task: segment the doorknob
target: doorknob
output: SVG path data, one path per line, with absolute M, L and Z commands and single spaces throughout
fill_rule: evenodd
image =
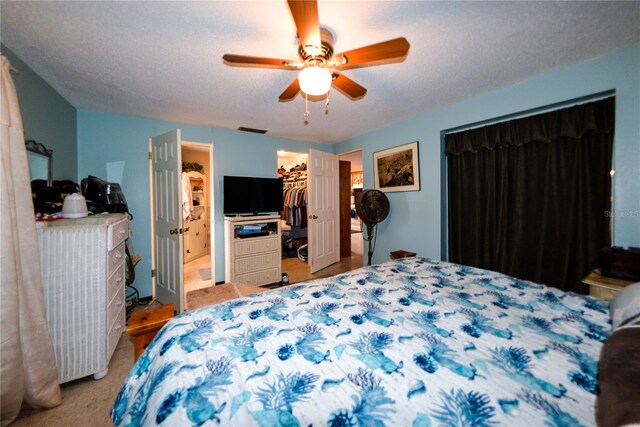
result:
M 319 218 L 315 215 L 309 215 L 309 219 L 316 219 Z
M 176 228 L 174 229 L 173 229 L 169 231 L 171 235 L 178 234 L 178 229 Z

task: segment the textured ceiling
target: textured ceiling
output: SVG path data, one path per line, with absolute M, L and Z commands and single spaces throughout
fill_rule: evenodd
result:
M 402 36 L 412 45 L 405 62 L 345 71 L 345 75 L 369 89 L 365 98 L 354 102 L 333 91 L 327 116 L 322 102 L 310 103 L 310 124 L 304 125 L 304 101 L 300 96 L 288 103 L 277 102 L 279 94 L 297 77 L 295 72 L 268 69 L 227 67 L 222 61 L 223 53 L 298 59 L 294 24 L 285 1 L 239 2 L 1 2 L 1 41 L 78 109 L 147 117 L 190 124 L 232 129 L 242 126 L 268 130 L 268 135 L 306 141 L 335 142 L 426 112 L 625 47 L 640 42 L 640 2 L 531 2 L 319 1 L 320 24 L 334 33 L 336 53 Z

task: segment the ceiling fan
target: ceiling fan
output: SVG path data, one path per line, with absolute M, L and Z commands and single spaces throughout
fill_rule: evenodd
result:
M 288 0 L 288 5 L 296 25 L 299 42 L 299 61 L 228 54 L 222 57 L 228 66 L 249 66 L 281 69 L 294 71 L 299 70 L 300 74 L 279 97 L 281 102 L 293 100 L 300 91 L 309 96 L 320 96 L 326 94 L 332 86 L 354 101 L 362 98 L 368 92 L 365 88 L 342 74 L 341 71 L 356 68 L 380 65 L 384 63 L 399 62 L 405 59 L 410 46 L 407 40 L 401 37 L 340 53 L 334 55 L 333 42 L 333 35 L 319 25 L 317 0 Z

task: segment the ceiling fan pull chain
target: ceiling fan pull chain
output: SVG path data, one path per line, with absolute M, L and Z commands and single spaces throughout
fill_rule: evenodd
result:
M 308 97 L 306 93 L 305 94 L 305 110 L 304 115 L 305 119 L 304 124 L 307 125 L 309 124 L 308 117 L 310 114 L 309 110 L 308 109 Z
M 325 108 L 325 115 L 328 115 L 329 111 L 328 108 L 330 101 L 329 95 L 330 91 L 328 91 L 326 95 Z

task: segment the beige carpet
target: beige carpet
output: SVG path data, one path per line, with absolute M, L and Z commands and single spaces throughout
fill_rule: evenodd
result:
M 129 371 L 133 365 L 133 341 L 128 335 L 123 334 L 120 339 L 109 365 L 109 372 L 105 377 L 99 380 L 94 380 L 92 376 L 73 381 L 62 385 L 62 405 L 48 410 L 23 409 L 12 426 L 89 426 L 93 427 L 112 426 L 109 416 L 110 409 Z M 187 296 L 188 306 L 190 310 L 214 304 L 254 293 L 268 291 L 268 288 L 245 285 L 222 284 L 217 286 L 189 292 Z M 154 309 L 159 303 L 155 303 L 148 306 L 138 306 L 136 310 Z
M 48 410 L 38 410 L 22 409 L 18 419 L 11 426 L 90 426 L 95 427 L 112 426 L 109 416 L 110 409 L 129 371 L 133 365 L 133 343 L 127 335 L 123 333 L 109 365 L 109 371 L 106 377 L 95 381 L 92 376 L 66 383 L 62 385 L 62 405 Z
M 230 284 L 227 283 L 193 291 L 187 293 L 187 306 L 188 310 L 191 310 L 214 304 L 252 294 L 268 291 L 268 288 L 242 284 Z

